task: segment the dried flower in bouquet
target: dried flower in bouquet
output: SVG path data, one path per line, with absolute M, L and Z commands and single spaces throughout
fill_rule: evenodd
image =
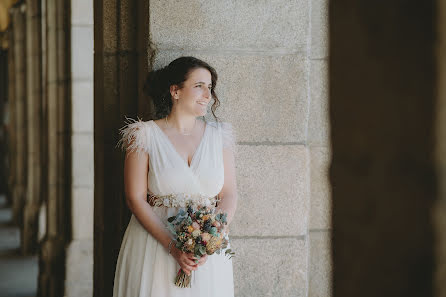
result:
M 225 250 L 225 255 L 231 259 L 235 253 L 230 249 L 226 249 L 229 242 L 223 231 L 227 223 L 227 213 L 216 213 L 214 208 L 202 207 L 195 209 L 190 206 L 186 210 L 180 209 L 177 215 L 168 218 L 168 222 L 167 227 L 174 237 L 176 247 L 180 250 L 187 253 L 191 253 L 197 258 L 196 262 L 204 255 L 211 255 L 215 253 L 220 254 L 222 250 Z M 175 280 L 175 284 L 180 287 L 190 287 L 191 275 L 188 275 L 180 268 Z

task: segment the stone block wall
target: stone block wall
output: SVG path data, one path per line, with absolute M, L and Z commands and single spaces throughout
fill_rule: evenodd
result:
M 183 55 L 192 55 L 209 62 L 220 73 L 217 91 L 222 104 L 217 115 L 233 124 L 237 135 L 237 164 L 239 203 L 231 231 L 232 244 L 237 253 L 234 263 L 236 296 L 329 296 L 331 279 L 330 240 L 330 192 L 327 180 L 327 167 L 330 160 L 329 133 L 327 114 L 327 0 L 307 1 L 195 1 L 150 1 L 150 20 L 149 60 L 152 68 L 158 68 Z

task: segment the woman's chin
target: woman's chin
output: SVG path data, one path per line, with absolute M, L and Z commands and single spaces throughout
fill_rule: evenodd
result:
M 201 117 L 206 115 L 207 111 L 205 108 L 204 110 L 202 109 L 198 110 L 197 109 L 196 115 L 197 117 Z

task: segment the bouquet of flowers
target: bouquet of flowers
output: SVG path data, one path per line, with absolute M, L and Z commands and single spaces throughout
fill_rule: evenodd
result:
M 220 254 L 225 248 L 225 254 L 230 259 L 235 255 L 230 249 L 226 249 L 228 245 L 228 240 L 223 232 L 224 225 L 227 225 L 227 213 L 215 213 L 214 209 L 206 207 L 201 207 L 196 210 L 189 205 L 186 210 L 180 209 L 176 216 L 169 217 L 167 227 L 174 237 L 176 247 L 180 250 L 187 253 L 192 253 L 198 259 L 205 255 L 211 255 L 215 253 Z M 175 280 L 175 285 L 185 288 L 190 287 L 191 275 L 188 275 L 180 268 Z

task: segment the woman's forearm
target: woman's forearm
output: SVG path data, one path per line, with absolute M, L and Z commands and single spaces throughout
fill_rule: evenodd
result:
M 152 209 L 152 207 L 144 200 L 140 198 L 127 198 L 127 204 L 132 213 L 133 213 L 143 227 L 157 240 L 167 249 L 170 242 L 172 238 L 171 237 L 163 222 L 161 221 Z

